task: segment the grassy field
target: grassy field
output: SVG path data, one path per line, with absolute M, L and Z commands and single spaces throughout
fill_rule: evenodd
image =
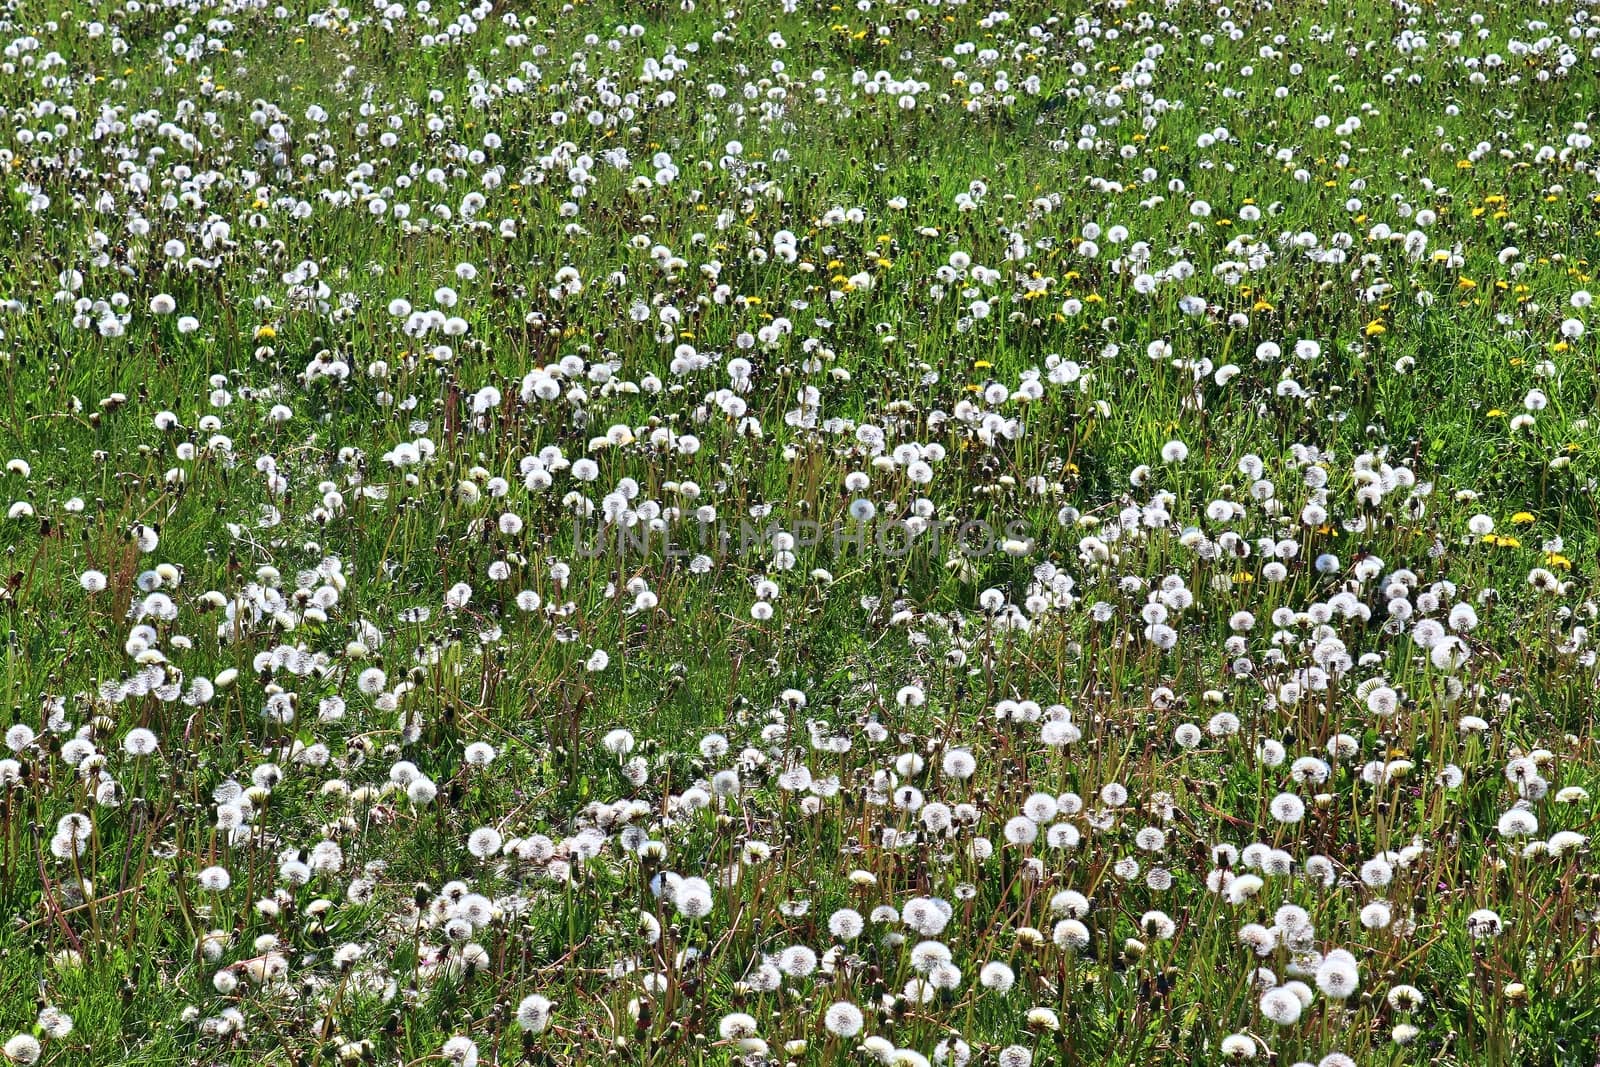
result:
M 15 1064 L 835 1065 L 1057 1067 L 1230 1063 L 1530 1067 L 1600 1063 L 1600 870 L 1594 864 L 1600 430 L 1590 288 L 1600 247 L 1599 12 L 1574 0 L 1048 4 L 874 0 L 288 3 L 193 0 L 10 0 L 0 5 L 0 631 L 0 1043 Z

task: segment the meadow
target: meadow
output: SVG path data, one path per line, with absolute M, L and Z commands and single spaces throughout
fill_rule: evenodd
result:
M 1593 1067 L 1600 1059 L 1600 870 L 1595 864 L 1600 432 L 1591 288 L 1600 250 L 1600 9 L 1579 0 L 1276 2 L 957 0 L 393 0 L 0 0 L 0 1019 L 0 1053 L 9 1064 L 1064 1067 L 1257 1063 L 1291 1067 Z

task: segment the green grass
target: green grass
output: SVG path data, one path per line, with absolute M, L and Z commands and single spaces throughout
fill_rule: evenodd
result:
M 10 1060 L 74 1063 L 896 1064 L 1069 1065 L 1227 1062 L 1591 1066 L 1600 1026 L 1594 863 L 1597 375 L 1587 301 L 1600 216 L 1588 119 L 1599 83 L 1583 4 L 1095 5 L 599 3 L 385 8 L 29 1 L 0 11 L 0 451 L 3 455 L 0 704 L 10 708 L 0 785 L 0 1033 Z M 585 553 L 576 511 L 686 526 L 709 507 L 734 548 L 697 562 L 668 550 Z M 1025 544 L 973 554 L 924 532 L 908 554 L 836 537 L 861 499 L 877 517 L 1014 530 Z M 1271 1022 L 1256 967 L 1311 991 L 1297 1022 Z M 1274 848 L 1293 862 L 1240 900 L 1217 890 Z M 1068 799 L 1031 843 L 1006 837 L 1036 793 Z M 952 906 L 937 933 L 880 914 L 923 896 Z M 1088 895 L 1087 946 L 1069 950 L 1055 896 Z M 749 528 L 822 531 L 787 558 L 738 534 Z M 1323 960 L 1336 949 L 1357 960 L 1356 993 L 1334 1000 Z M 665 875 L 708 881 L 710 914 L 684 914 Z M 1287 922 L 1293 904 L 1314 929 L 1253 953 L 1244 939 Z M 554 1002 L 549 1028 L 525 1033 L 517 1006 L 534 993 Z M 792 945 L 823 958 L 815 972 L 769 976 Z M 860 1007 L 861 1032 L 834 1036 L 825 1016 L 840 1001 Z M 1428 618 L 1465 656 L 1431 657 Z M 867 919 L 858 939 L 829 926 L 845 907 Z M 1484 908 L 1504 927 L 1478 939 L 1467 917 Z M 1305 802 L 1299 822 L 1272 814 L 1282 793 Z M 1068 744 L 1046 742 L 1050 715 L 1074 725 Z M 952 749 L 973 753 L 970 778 L 944 768 Z M 1376 685 L 1394 689 L 1394 714 L 1369 710 Z M 467 844 L 484 827 L 502 840 L 486 857 Z M 1014 975 L 1003 990 L 979 980 L 990 962 Z

